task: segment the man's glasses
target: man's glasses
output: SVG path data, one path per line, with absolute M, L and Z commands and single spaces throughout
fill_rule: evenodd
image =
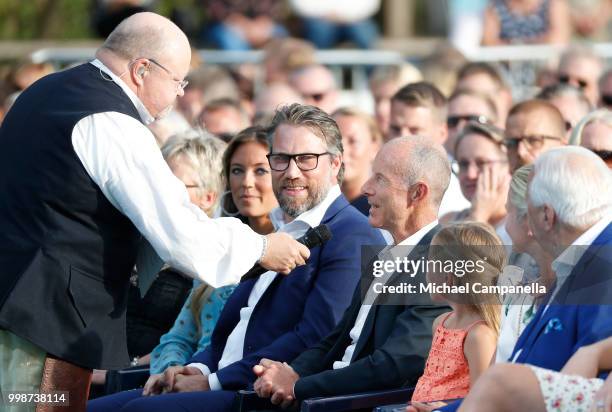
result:
M 325 155 L 333 155 L 329 152 L 319 153 L 320 154 L 312 153 L 304 153 L 289 155 L 290 154 L 272 153 L 266 155 L 271 169 L 275 171 L 284 171 L 288 169 L 291 160 L 293 159 L 297 167 L 302 171 L 309 171 L 317 168 L 319 157 Z
M 492 160 L 476 159 L 474 160 L 462 160 L 458 161 L 456 160 L 451 163 L 451 169 L 454 174 L 457 175 L 467 172 L 472 164 L 475 165 L 479 173 L 483 171 L 487 167 L 497 163 L 503 164 L 507 163 L 507 160 L 497 159 L 499 160 Z
M 181 80 L 176 78 L 171 71 L 152 58 L 147 58 L 150 62 L 154 64 L 163 70 L 168 74 L 171 76 L 172 80 L 176 82 L 177 84 L 178 90 L 183 91 L 188 84 L 188 80 Z
M 588 85 L 588 81 L 572 76 L 565 74 L 560 74 L 558 77 L 558 81 L 561 83 L 566 84 L 570 84 L 572 80 L 575 81 L 579 88 L 582 89 L 586 88 Z
M 517 150 L 518 146 L 522 143 L 527 150 L 535 150 L 540 149 L 543 145 L 545 140 L 556 140 L 560 142 L 561 138 L 553 136 L 541 135 L 528 135 L 522 136 L 509 137 L 505 139 L 503 143 L 507 148 L 509 150 Z
M 473 121 L 482 124 L 488 124 L 488 118 L 483 115 L 449 115 L 447 118 L 447 126 L 451 128 L 456 128 L 461 121 L 468 122 Z

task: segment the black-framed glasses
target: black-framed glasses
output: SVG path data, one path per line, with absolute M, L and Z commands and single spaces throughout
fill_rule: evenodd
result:
M 569 84 L 573 81 L 575 81 L 579 88 L 582 89 L 586 88 L 588 85 L 588 81 L 572 76 L 565 74 L 559 74 L 558 77 L 558 81 L 561 83 L 565 84 Z
M 483 115 L 449 115 L 447 118 L 447 126 L 451 128 L 456 128 L 461 121 L 468 122 L 473 121 L 482 124 L 488 124 L 488 118 Z
M 302 171 L 307 171 L 316 169 L 318 165 L 319 157 L 325 155 L 334 155 L 330 152 L 325 152 L 321 153 L 301 153 L 297 154 L 271 153 L 266 155 L 271 169 L 275 171 L 284 171 L 288 169 L 291 160 L 293 159 L 297 167 Z
M 168 69 L 154 59 L 150 58 L 145 58 L 163 70 L 168 74 L 171 76 L 172 80 L 176 82 L 178 87 L 181 91 L 185 89 L 189 82 L 186 80 L 181 80 L 175 77 L 173 73 Z
M 507 163 L 507 160 L 500 159 L 494 160 L 476 159 L 474 160 L 454 160 L 451 164 L 451 168 L 452 172 L 456 175 L 467 172 L 472 164 L 475 165 L 479 173 L 483 171 L 487 167 L 491 165 L 496 163 L 503 164 Z
M 559 141 L 562 139 L 559 137 L 544 135 L 527 135 L 521 136 L 509 137 L 505 138 L 503 143 L 507 148 L 509 150 L 516 150 L 521 142 L 527 150 L 535 149 L 536 150 L 542 147 L 545 140 L 555 140 Z

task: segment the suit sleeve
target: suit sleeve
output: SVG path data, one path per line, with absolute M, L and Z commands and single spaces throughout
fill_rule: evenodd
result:
M 422 373 L 431 344 L 432 336 L 432 324 L 435 318 L 448 309 L 443 307 L 430 305 L 412 305 L 406 307 L 402 313 L 396 318 L 393 332 L 382 346 L 376 349 L 368 356 L 355 361 L 345 368 L 326 371 L 299 379 L 295 385 L 295 395 L 298 400 L 306 399 L 317 396 L 332 396 L 401 386 L 414 383 Z
M 318 262 L 314 263 L 312 270 L 316 270 L 316 279 L 304 306 L 303 316 L 293 330 L 282 335 L 269 345 L 245 356 L 239 361 L 222 368 L 216 374 L 224 390 L 240 389 L 245 387 L 255 379 L 251 368 L 263 358 L 289 362 L 306 349 L 312 346 L 329 333 L 337 323 L 350 302 L 351 297 L 359 279 L 360 265 L 359 253 L 361 245 L 380 242 L 378 235 L 366 226 L 359 232 L 335 234 L 335 237 L 322 248 Z

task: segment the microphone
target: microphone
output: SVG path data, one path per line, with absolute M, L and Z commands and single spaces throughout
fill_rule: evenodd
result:
M 301 238 L 295 239 L 310 249 L 312 249 L 323 244 L 332 238 L 332 234 L 328 226 L 324 224 L 322 224 L 314 228 L 310 228 Z M 257 263 L 246 273 L 246 274 L 241 277 L 240 281 L 241 283 L 247 280 L 259 277 L 261 275 L 269 271 Z

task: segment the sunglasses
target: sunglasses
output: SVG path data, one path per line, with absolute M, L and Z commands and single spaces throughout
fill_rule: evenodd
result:
M 447 126 L 451 128 L 456 128 L 461 121 L 468 122 L 473 121 L 482 124 L 488 124 L 488 118 L 483 115 L 451 115 L 447 117 Z
M 576 82 L 577 83 L 579 88 L 582 89 L 586 88 L 588 86 L 588 82 L 582 79 L 575 77 L 563 74 L 558 76 L 558 81 L 561 83 L 565 84 L 569 84 L 572 80 Z

